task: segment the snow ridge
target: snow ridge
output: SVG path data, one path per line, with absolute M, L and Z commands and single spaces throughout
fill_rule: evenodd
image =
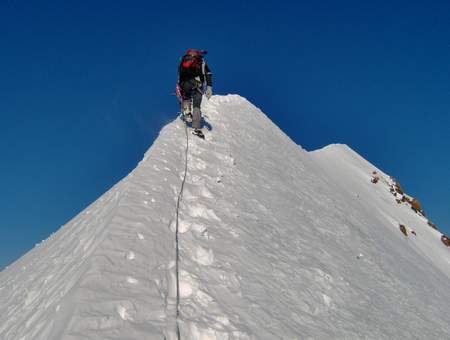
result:
M 334 145 L 309 153 L 296 145 L 258 109 L 239 95 L 212 96 L 203 106 L 207 128 L 205 141 L 185 133 L 184 123 L 179 118 L 166 126 L 135 170 L 60 230 L 0 274 L 0 340 L 151 339 L 239 340 L 284 339 L 445 339 L 450 337 L 450 327 L 446 319 L 450 312 L 450 253 L 440 240 L 440 233 L 428 226 L 426 220 L 404 205 L 398 205 L 384 182 L 390 178 L 345 145 Z M 399 223 L 416 232 L 406 236 L 399 231 Z M 381 179 L 379 184 L 371 183 L 372 171 L 377 171 Z

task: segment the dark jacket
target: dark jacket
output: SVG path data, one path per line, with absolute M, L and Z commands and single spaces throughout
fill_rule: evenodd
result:
M 202 84 L 206 82 L 206 86 L 212 86 L 212 74 L 206 62 L 203 58 L 199 59 L 195 66 L 193 66 L 186 68 L 183 67 L 184 57 L 183 57 L 178 68 L 178 82 L 180 83 L 191 80 L 197 77 L 199 78 Z

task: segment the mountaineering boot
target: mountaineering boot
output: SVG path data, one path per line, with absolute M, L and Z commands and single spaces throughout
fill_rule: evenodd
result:
M 201 129 L 195 129 L 192 131 L 192 135 L 193 134 L 203 139 L 205 139 L 205 137 Z

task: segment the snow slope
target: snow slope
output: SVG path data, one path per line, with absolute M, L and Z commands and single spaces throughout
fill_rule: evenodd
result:
M 441 244 L 439 232 L 429 227 L 423 217 L 415 213 L 405 204 L 398 205 L 388 188 L 390 178 L 344 145 L 332 145 L 318 151 L 308 152 L 296 145 L 261 112 L 241 96 L 213 96 L 203 107 L 210 130 L 206 142 L 189 134 L 188 169 L 180 209 L 179 229 L 180 339 L 450 339 L 450 333 L 450 249 Z M 183 122 L 177 119 L 165 127 L 136 169 L 70 222 L 0 274 L 0 340 L 176 339 L 176 273 L 175 252 L 176 204 L 184 173 L 186 138 Z M 382 179 L 376 184 L 369 182 L 375 169 Z M 408 237 L 399 232 L 399 223 L 407 225 Z

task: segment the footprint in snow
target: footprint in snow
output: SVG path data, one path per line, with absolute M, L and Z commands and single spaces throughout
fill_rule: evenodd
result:
M 221 220 L 215 213 L 212 209 L 209 209 L 202 205 L 197 205 L 190 208 L 189 215 L 192 217 L 199 217 L 207 219 L 213 219 L 211 220 L 221 221 Z
M 203 225 L 201 224 L 193 223 L 191 224 L 190 225 L 190 229 L 197 234 L 208 239 L 214 239 L 210 236 L 209 236 L 207 228 Z
M 178 228 L 179 227 L 178 231 L 182 234 L 190 230 L 191 226 L 191 223 L 187 221 L 181 221 L 180 220 Z
M 180 286 L 179 284 L 180 292 L 180 297 L 183 298 L 187 298 L 193 296 L 191 295 L 199 289 L 198 284 L 195 279 L 189 272 L 182 270 L 180 272 Z
M 194 249 L 192 256 L 192 259 L 199 264 L 206 266 L 207 266 L 211 265 L 214 261 L 214 255 L 212 250 L 211 249 L 207 249 L 201 246 L 199 246 Z

